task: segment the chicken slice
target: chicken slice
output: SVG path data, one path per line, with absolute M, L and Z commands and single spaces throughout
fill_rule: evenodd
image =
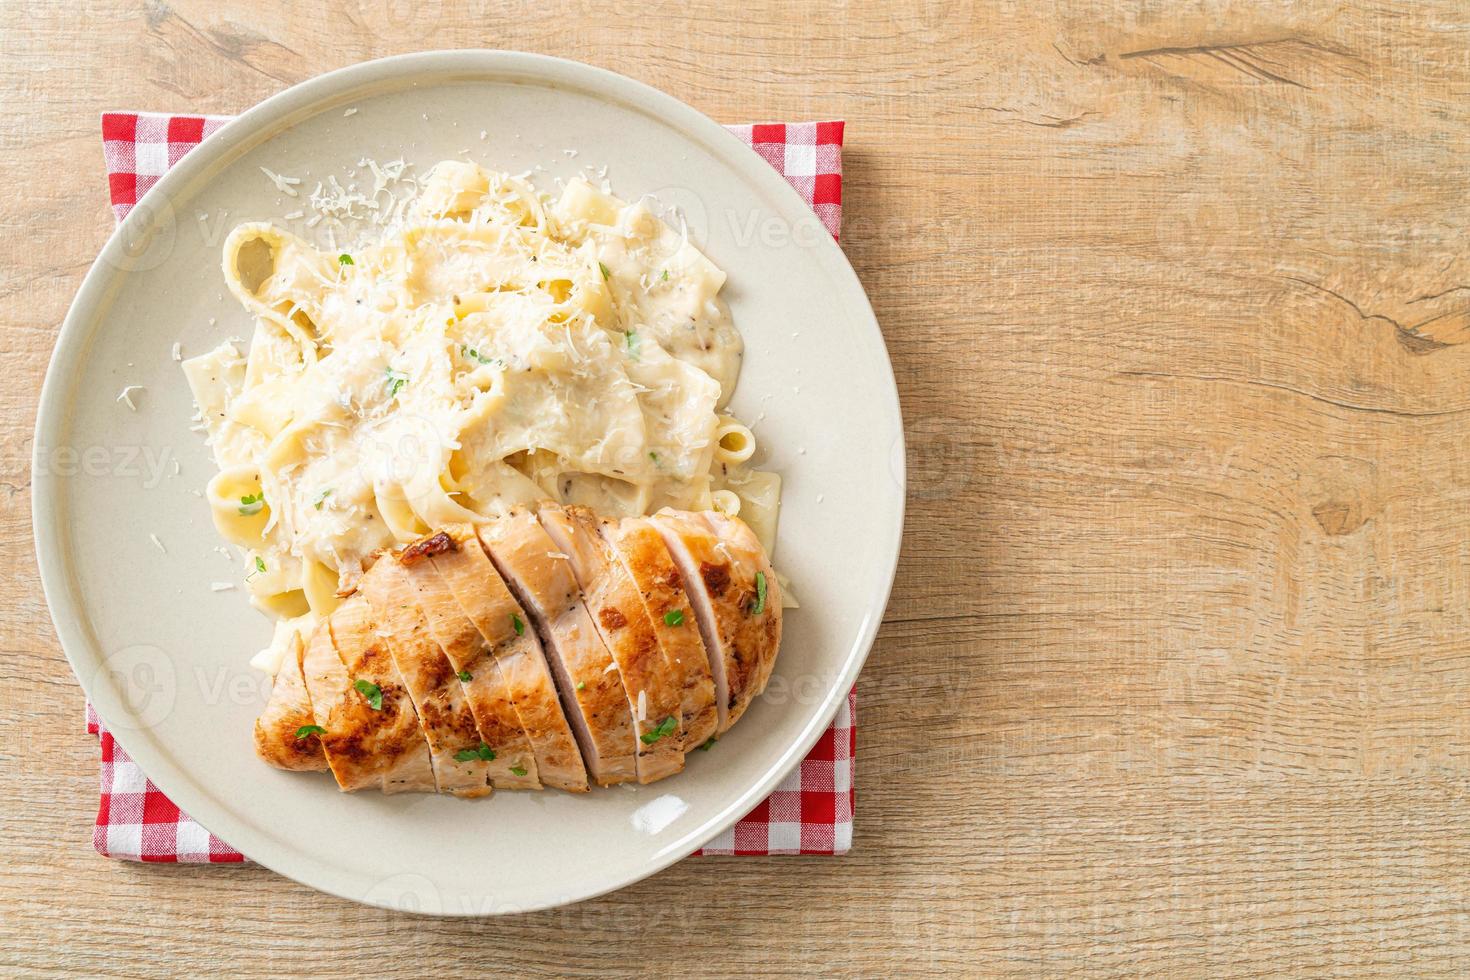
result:
M 636 742 L 629 703 L 616 665 L 588 614 L 564 553 L 560 553 L 531 512 L 516 509 L 494 523 L 477 526 L 476 530 L 493 564 L 529 616 L 519 629 L 539 633 L 571 727 L 591 778 L 603 786 L 637 779 Z
M 682 750 L 686 752 L 703 744 L 717 731 L 718 719 L 712 670 L 698 624 L 678 569 L 658 529 L 645 518 L 630 518 L 619 521 L 602 521 L 599 530 L 637 586 L 663 652 L 667 667 L 682 689 Z
M 529 778 L 535 774 L 543 785 L 574 792 L 587 792 L 587 773 L 554 684 L 542 646 L 528 616 L 509 591 L 469 525 L 456 525 L 445 529 L 462 545 L 456 549 L 431 556 L 431 561 L 463 611 L 488 646 L 505 683 L 505 692 L 512 704 L 532 751 L 521 765 Z
M 305 641 L 302 658 L 303 680 L 312 706 L 314 723 L 325 730 L 317 739 L 328 765 L 342 790 L 353 791 L 363 788 L 381 788 L 381 776 L 334 741 L 334 737 L 327 727 L 335 706 L 352 692 L 353 683 L 333 643 L 330 621 L 322 621 Z M 341 727 L 337 739 L 348 729 Z
M 753 657 L 754 662 L 746 685 L 749 694 L 746 701 L 765 692 L 774 667 L 782 636 L 783 598 L 779 579 L 764 548 L 750 527 L 741 519 L 710 510 L 698 513 L 699 519 L 712 530 L 721 543 L 718 550 L 732 557 L 733 579 L 737 588 L 747 590 L 746 608 L 749 614 L 759 607 L 760 612 L 737 619 L 730 641 L 738 658 L 745 662 Z
M 431 792 L 437 791 L 427 741 L 416 711 L 387 646 L 379 635 L 366 599 L 357 594 L 343 603 L 313 635 L 304 662 L 304 673 L 317 724 L 327 731 L 320 737 L 329 763 L 343 791 L 379 787 L 386 793 L 410 791 Z
M 407 572 L 407 577 L 430 634 L 457 673 L 466 703 L 475 720 L 482 741 L 478 752 L 495 789 L 541 789 L 534 756 L 506 687 L 505 680 L 489 646 L 467 615 L 431 560 L 434 555 L 457 550 L 464 541 L 445 530 L 426 537 L 406 548 L 398 560 Z M 470 530 L 468 543 L 478 552 L 479 544 Z
M 639 781 L 647 784 L 682 770 L 682 688 L 678 678 L 669 670 L 636 583 L 597 531 L 597 518 L 586 508 L 544 504 L 537 509 L 541 525 L 561 552 L 569 556 L 569 563 L 587 609 L 622 678 L 638 739 L 636 765 Z
M 400 672 L 427 737 L 434 774 L 439 791 L 463 797 L 483 796 L 491 791 L 485 759 L 478 752 L 482 739 L 454 667 L 430 634 L 414 594 L 407 570 L 394 556 L 384 555 L 364 576 L 359 586 L 371 607 L 389 651 Z
M 751 551 L 754 537 L 737 518 L 722 518 L 718 526 L 696 513 L 664 510 L 652 517 L 678 567 L 696 615 L 710 661 L 717 700 L 718 732 L 723 733 L 744 713 L 752 698 L 762 691 L 773 667 L 781 631 L 781 599 L 779 585 L 758 542 Z
M 257 753 L 263 760 L 280 769 L 299 771 L 321 771 L 328 768 L 320 740 L 314 730 L 315 721 L 302 669 L 303 642 L 296 633 L 275 677 L 268 702 L 255 724 L 255 742 Z

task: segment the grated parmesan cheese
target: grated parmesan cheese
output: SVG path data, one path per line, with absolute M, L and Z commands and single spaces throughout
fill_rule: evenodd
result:
M 293 198 L 299 196 L 295 186 L 301 183 L 300 178 L 284 176 L 274 172 L 261 165 L 260 170 L 281 192 Z
M 124 387 L 118 396 L 116 401 L 126 404 L 129 409 L 135 412 L 137 411 L 137 406 L 133 401 L 131 395 L 132 391 L 141 391 L 145 390 L 144 386 L 138 385 L 129 385 Z

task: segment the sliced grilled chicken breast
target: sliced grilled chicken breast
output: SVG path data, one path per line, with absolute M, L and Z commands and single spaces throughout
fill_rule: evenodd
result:
M 535 759 L 491 648 L 455 598 L 431 560 L 433 555 L 457 550 L 463 542 L 445 530 L 426 537 L 406 548 L 397 560 L 407 571 L 407 576 L 430 633 L 455 670 L 482 740 L 478 751 L 494 788 L 541 789 Z M 468 544 L 479 552 L 479 543 L 470 531 Z
M 753 557 L 745 548 L 726 544 L 699 514 L 664 510 L 652 517 L 677 565 L 694 609 L 707 650 L 718 655 L 710 658 L 716 693 L 719 733 L 723 733 L 741 716 L 769 677 L 779 640 L 781 611 L 779 586 L 762 552 Z M 745 525 L 732 517 L 727 528 Z
M 255 723 L 255 743 L 258 756 L 277 768 L 299 771 L 321 771 L 329 768 L 320 741 L 315 731 L 302 731 L 316 725 L 302 669 L 303 644 L 298 634 L 293 639 L 274 681 L 268 703 Z
M 667 670 L 682 689 L 682 750 L 686 752 L 705 743 L 717 731 L 718 719 L 712 670 L 698 624 L 680 574 L 658 529 L 645 518 L 630 518 L 615 522 L 601 521 L 600 532 L 636 584 L 664 655 Z
M 636 768 L 641 784 L 655 781 L 682 770 L 682 686 L 667 666 L 637 585 L 599 533 L 595 516 L 584 508 L 545 504 L 537 512 L 543 528 L 568 560 L 587 609 L 621 676 L 639 741 L 636 747 Z
M 758 539 L 742 521 L 713 512 L 672 512 L 608 522 L 582 507 L 545 504 L 481 525 L 452 525 L 416 541 L 399 553 L 379 552 L 344 602 L 307 637 L 294 636 L 254 730 L 258 755 L 279 768 L 307 771 L 329 768 L 344 791 L 374 788 L 481 796 L 496 788 L 558 788 L 585 793 L 590 779 L 602 785 L 659 779 L 682 769 L 685 753 L 730 728 L 769 683 L 782 634 L 781 586 Z
M 429 632 L 424 616 L 417 604 L 407 570 L 394 556 L 384 556 L 365 574 L 359 586 L 368 601 L 384 634 L 383 638 L 401 674 L 428 741 L 434 774 L 440 792 L 468 797 L 483 796 L 491 791 L 485 760 L 480 757 L 481 736 L 453 666 Z
M 544 785 L 574 792 L 588 791 L 587 772 L 550 673 L 542 646 L 529 616 L 517 602 L 490 561 L 470 525 L 455 525 L 446 529 L 460 547 L 431 556 L 431 562 L 488 648 L 504 681 L 505 694 L 513 706 L 531 751 L 522 754 L 518 768 Z
M 566 714 L 592 780 L 604 786 L 637 779 L 635 736 L 629 702 L 616 666 L 583 602 L 565 554 L 559 551 L 531 512 L 518 510 L 490 524 L 479 525 L 476 530 L 496 569 L 529 615 L 526 630 L 533 626 L 540 635 L 548 662 L 561 693 Z
M 327 729 L 321 740 L 329 762 L 341 788 L 349 791 L 377 785 L 386 793 L 437 791 L 426 738 L 410 696 L 364 597 L 357 594 L 337 608 L 309 645 L 305 675 L 318 725 Z M 327 661 L 319 636 L 327 634 L 338 660 L 335 670 Z

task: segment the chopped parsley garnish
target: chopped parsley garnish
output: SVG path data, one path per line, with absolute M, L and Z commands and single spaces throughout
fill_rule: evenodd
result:
M 472 359 L 481 364 L 488 364 L 492 363 L 497 359 L 484 356 L 476 349 L 466 345 L 461 347 L 461 353 L 468 359 Z
M 518 766 L 510 766 L 510 772 L 517 776 L 523 777 L 527 775 L 527 771 L 524 767 Z
M 519 636 L 524 635 L 525 629 L 525 624 L 517 614 L 511 613 L 511 623 L 515 633 Z
M 705 742 L 698 747 L 698 750 L 703 751 L 709 751 L 717 741 L 717 737 L 711 735 Z
M 639 359 L 641 348 L 641 339 L 639 335 L 636 331 L 625 331 L 625 344 L 629 357 L 635 360 Z
M 757 572 L 755 577 L 757 597 L 756 601 L 751 610 L 752 615 L 761 615 L 765 608 L 767 596 L 767 583 L 765 574 L 762 572 Z
M 355 264 L 350 254 L 343 253 L 338 256 L 339 264 L 343 266 L 351 266 Z
M 640 740 L 645 744 L 652 744 L 673 733 L 677 725 L 677 718 L 669 716 L 653 729 L 640 735 Z
M 257 494 L 244 495 L 240 497 L 239 513 L 244 516 L 252 516 L 259 513 L 263 509 L 264 500 L 263 493 Z
M 585 690 L 586 686 L 585 681 L 580 681 L 576 686 L 576 690 L 581 691 Z
M 666 613 L 663 617 L 665 624 L 672 627 L 681 626 L 685 618 L 682 609 L 675 609 Z
M 610 279 L 610 272 L 607 266 L 599 260 L 598 265 L 604 280 L 606 281 Z
M 649 455 L 650 459 L 656 463 L 659 461 L 659 456 L 657 452 L 651 451 L 650 450 Z
M 378 685 L 366 680 L 358 679 L 353 686 L 367 701 L 372 710 L 380 711 L 382 707 L 382 692 Z
M 662 270 L 660 280 L 665 282 L 669 280 L 669 275 L 667 269 Z
M 485 743 L 481 742 L 478 747 L 461 750 L 454 755 L 455 761 L 466 762 L 478 760 L 492 761 L 497 757 L 493 749 Z
M 473 678 L 472 673 L 467 670 L 460 670 L 457 675 L 459 680 L 466 683 L 470 682 Z
M 320 726 L 313 724 L 305 725 L 298 728 L 295 736 L 297 740 L 302 740 L 313 734 L 321 735 L 326 733 L 326 729 Z
M 247 582 L 257 574 L 262 573 L 266 571 L 266 566 L 264 561 L 258 554 L 254 559 L 254 571 L 246 576 Z
M 385 375 L 389 398 L 396 396 L 401 389 L 408 383 L 409 379 L 408 375 L 389 366 L 385 371 Z
M 333 492 L 333 488 L 327 488 L 319 494 L 313 505 L 316 510 L 321 510 L 326 500 Z

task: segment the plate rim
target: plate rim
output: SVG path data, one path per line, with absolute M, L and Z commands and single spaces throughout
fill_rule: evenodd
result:
M 633 107 L 662 119 L 688 138 L 698 138 L 712 154 L 781 203 L 781 214 L 804 219 L 811 209 L 778 172 L 720 124 L 672 95 L 608 69 L 554 56 L 499 49 L 457 49 L 409 53 L 356 63 L 295 83 L 235 116 L 162 175 L 111 233 L 81 283 L 58 332 L 40 393 L 32 447 L 32 534 L 42 588 L 57 637 L 74 675 L 101 719 L 130 714 L 120 693 L 101 670 L 85 679 L 84 652 L 100 665 L 106 659 L 81 624 L 85 607 L 69 579 L 66 538 L 62 528 L 64 478 L 48 473 L 41 454 L 71 431 L 64 400 L 70 389 L 67 380 L 92 334 L 83 335 L 84 321 L 101 318 L 113 277 L 125 274 L 126 239 L 148 225 L 156 202 L 168 198 L 233 149 L 293 114 L 365 85 L 422 76 L 436 80 L 459 69 L 471 78 L 519 75 L 587 92 L 595 86 Z M 764 776 L 745 787 L 729 805 L 639 867 L 575 893 L 515 907 L 514 912 L 538 911 L 588 900 L 640 881 L 687 857 L 766 798 L 811 750 L 854 685 L 874 643 L 895 581 L 905 519 L 906 485 L 903 420 L 891 358 L 870 302 L 847 257 L 834 239 L 819 235 L 818 250 L 856 302 L 862 329 L 871 331 L 884 355 L 886 382 L 881 393 L 898 425 L 889 466 L 897 489 L 896 512 L 878 549 L 887 571 L 820 706 L 800 735 L 766 766 Z M 308 851 L 256 833 L 235 817 L 232 807 L 210 794 L 154 739 L 144 738 L 126 750 L 159 789 L 205 827 L 258 864 L 307 887 L 362 904 L 402 911 L 389 900 L 349 889 L 354 879 L 335 865 L 323 864 Z M 503 914 L 441 904 L 434 915 L 469 918 Z M 248 837 L 253 854 L 239 845 Z

